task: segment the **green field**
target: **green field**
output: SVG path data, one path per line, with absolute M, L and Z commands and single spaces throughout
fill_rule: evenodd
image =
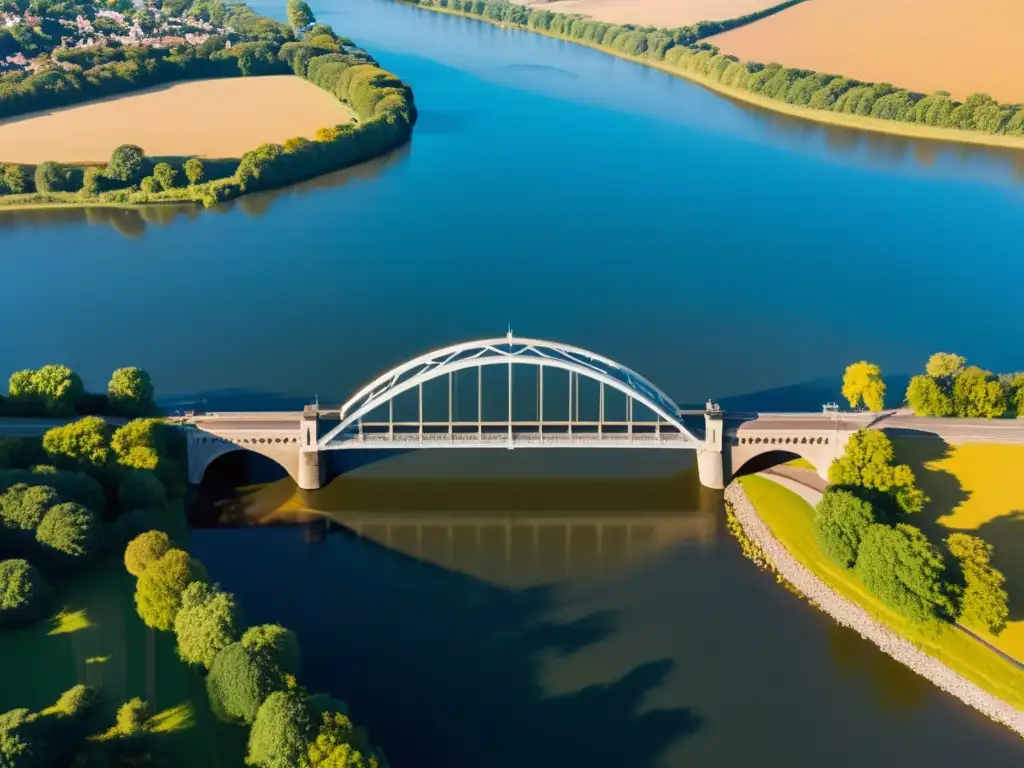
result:
M 933 636 L 918 628 L 890 609 L 870 594 L 854 573 L 835 564 L 821 553 L 814 535 L 812 520 L 813 509 L 796 494 L 769 480 L 755 476 L 748 476 L 739 480 L 759 515 L 778 539 L 796 559 L 842 596 L 858 604 L 872 616 L 976 684 L 1014 706 L 1024 710 L 1024 672 L 977 641 L 951 627 L 944 627 L 937 636 Z
M 36 712 L 54 703 L 61 693 L 81 681 L 100 690 L 103 720 L 112 726 L 118 705 L 137 695 L 150 703 L 156 731 L 160 732 L 160 751 L 175 765 L 236 767 L 242 765 L 247 731 L 218 723 L 210 712 L 202 677 L 177 659 L 173 633 L 152 632 L 136 615 L 133 597 L 135 582 L 117 559 L 102 561 L 54 585 L 54 616 L 30 628 L 0 632 L 0 657 L 3 661 L 3 684 L 0 688 L 0 712 L 23 706 Z

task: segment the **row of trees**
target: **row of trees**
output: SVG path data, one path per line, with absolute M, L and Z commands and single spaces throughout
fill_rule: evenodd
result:
M 689 74 L 785 103 L 841 113 L 931 126 L 1024 136 L 1024 104 L 1002 105 L 986 94 L 976 92 L 960 103 L 943 90 L 926 96 L 885 83 L 867 83 L 835 75 L 781 66 L 777 63 L 741 62 L 737 57 L 721 53 L 718 48 L 698 40 L 743 25 L 796 4 L 789 1 L 754 14 L 720 22 L 702 22 L 686 27 L 668 29 L 611 24 L 575 15 L 531 9 L 521 5 L 491 0 L 416 0 L 420 6 L 446 8 L 504 24 L 516 25 L 581 42 L 621 54 L 656 61 Z
M 1024 419 L 1024 373 L 998 374 L 973 366 L 968 366 L 964 357 L 954 354 L 940 352 L 932 355 L 926 365 L 925 374 L 912 377 L 906 390 L 905 401 L 919 416 L 982 418 L 997 418 L 1009 413 Z M 872 412 L 883 410 L 886 387 L 879 366 L 862 360 L 847 367 L 843 377 L 842 394 L 854 409 L 863 405 Z
M 816 538 L 823 552 L 842 567 L 853 570 L 876 597 L 920 627 L 934 630 L 944 621 L 961 621 L 997 634 L 1004 628 L 1008 617 L 1008 600 L 1003 575 L 991 566 L 992 547 L 979 538 L 960 533 L 947 537 L 945 553 L 931 543 L 920 528 L 907 522 L 906 514 L 920 510 L 926 500 L 907 465 L 893 466 L 893 447 L 884 432 L 861 430 L 852 437 L 842 458 L 830 468 L 831 487 L 826 490 L 815 510 L 814 523 Z
M 18 371 L 10 376 L 7 397 L 0 397 L 0 414 L 19 416 L 67 416 L 79 413 L 131 416 L 148 415 L 157 412 L 152 398 L 154 391 L 149 373 L 134 367 L 121 368 L 114 371 L 108 384 L 106 394 L 87 393 L 79 375 L 64 365 L 46 365 L 41 368 Z
M 245 628 L 234 596 L 208 581 L 204 566 L 182 549 L 174 548 L 166 533 L 156 530 L 141 534 L 127 545 L 124 557 L 126 570 L 137 578 L 135 599 L 139 616 L 152 629 L 175 632 L 179 657 L 205 675 L 207 692 L 214 715 L 225 722 L 250 727 L 247 764 L 267 768 L 311 768 L 315 766 L 349 766 L 353 768 L 382 768 L 388 764 L 379 750 L 371 745 L 364 730 L 352 726 L 345 704 L 325 696 L 312 696 L 299 685 L 300 657 L 296 636 L 289 630 L 273 623 Z
M 954 354 L 940 352 L 931 356 L 926 366 L 925 374 L 911 378 L 906 394 L 906 402 L 918 416 L 953 416 L 979 418 L 998 418 L 1010 412 L 1024 419 L 1024 373 L 1003 374 L 999 375 L 975 366 L 968 366 L 965 357 Z
M 417 116 L 412 92 L 408 85 L 380 67 L 365 51 L 354 49 L 349 39 L 336 35 L 330 27 L 319 23 L 307 28 L 297 40 L 290 29 L 273 23 L 267 37 L 230 48 L 246 75 L 289 71 L 325 89 L 352 109 L 357 122 L 321 128 L 313 141 L 298 136 L 282 144 L 265 144 L 244 154 L 232 176 L 205 181 L 206 169 L 199 159 L 189 159 L 180 169 L 166 162 L 153 164 L 142 148 L 131 144 L 118 147 L 106 167 L 70 168 L 51 161 L 35 167 L 8 165 L 0 175 L 0 194 L 34 193 L 49 201 L 70 201 L 60 193 L 74 193 L 76 197 L 114 203 L 144 203 L 162 200 L 198 201 L 208 207 L 247 192 L 284 185 L 359 163 L 381 154 L 407 141 Z M 234 11 L 233 23 L 241 23 L 251 33 L 261 28 L 260 16 Z M 296 22 L 313 18 L 294 8 Z

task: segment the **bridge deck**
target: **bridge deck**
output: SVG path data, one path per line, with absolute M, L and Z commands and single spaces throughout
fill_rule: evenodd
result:
M 380 449 L 393 448 L 556 448 L 574 447 L 613 448 L 654 448 L 697 449 L 700 444 L 679 433 L 664 432 L 660 434 L 650 433 L 562 433 L 512 432 L 440 433 L 399 433 L 384 433 L 354 434 L 321 446 L 322 450 Z

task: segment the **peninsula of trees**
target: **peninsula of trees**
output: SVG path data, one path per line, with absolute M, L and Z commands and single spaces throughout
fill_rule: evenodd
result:
M 350 110 L 355 122 L 321 127 L 314 138 L 295 137 L 282 144 L 265 144 L 247 152 L 235 163 L 209 163 L 197 158 L 150 159 L 143 148 L 129 144 L 119 147 L 106 165 L 66 165 L 59 162 L 60 146 L 54 146 L 54 160 L 33 165 L 0 162 L 0 205 L 35 204 L 145 204 L 169 201 L 193 201 L 208 206 L 254 191 L 285 185 L 361 162 L 386 152 L 408 140 L 417 115 L 410 87 L 377 65 L 371 56 L 325 24 L 317 24 L 307 3 L 293 0 L 288 5 L 289 26 L 256 14 L 244 5 L 225 5 L 219 0 L 196 0 L 138 8 L 130 29 L 120 13 L 117 20 L 84 4 L 30 0 L 43 18 L 28 14 L 0 39 L 0 46 L 16 44 L 26 66 L 0 74 L 0 118 L 62 106 L 178 80 L 293 74 L 331 93 Z M 145 38 L 144 25 L 163 33 L 178 21 L 187 28 L 197 27 L 201 32 L 155 38 Z M 77 28 L 88 28 L 90 37 L 76 42 L 59 36 L 71 15 Z M 114 23 L 125 27 L 111 32 Z
M 748 94 L 761 100 L 840 115 L 877 119 L 881 128 L 886 122 L 1024 138 L 1024 104 L 1001 104 L 987 94 L 975 93 L 960 103 L 943 90 L 926 95 L 886 83 L 862 82 L 836 74 L 787 67 L 777 63 L 744 62 L 702 40 L 709 37 L 748 24 L 797 4 L 801 0 L 789 0 L 753 14 L 724 21 L 706 21 L 680 28 L 668 29 L 602 22 L 579 15 L 558 13 L 497 0 L 412 0 L 421 7 L 473 16 L 495 24 L 519 27 L 573 41 L 679 73 L 730 93 Z

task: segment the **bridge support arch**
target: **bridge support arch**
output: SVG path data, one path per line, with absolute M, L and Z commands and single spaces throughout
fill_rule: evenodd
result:
M 301 423 L 300 438 L 301 442 L 298 459 L 297 475 L 295 479 L 300 490 L 318 490 L 322 485 L 324 474 L 320 459 L 319 432 L 319 415 L 317 406 L 305 406 Z

